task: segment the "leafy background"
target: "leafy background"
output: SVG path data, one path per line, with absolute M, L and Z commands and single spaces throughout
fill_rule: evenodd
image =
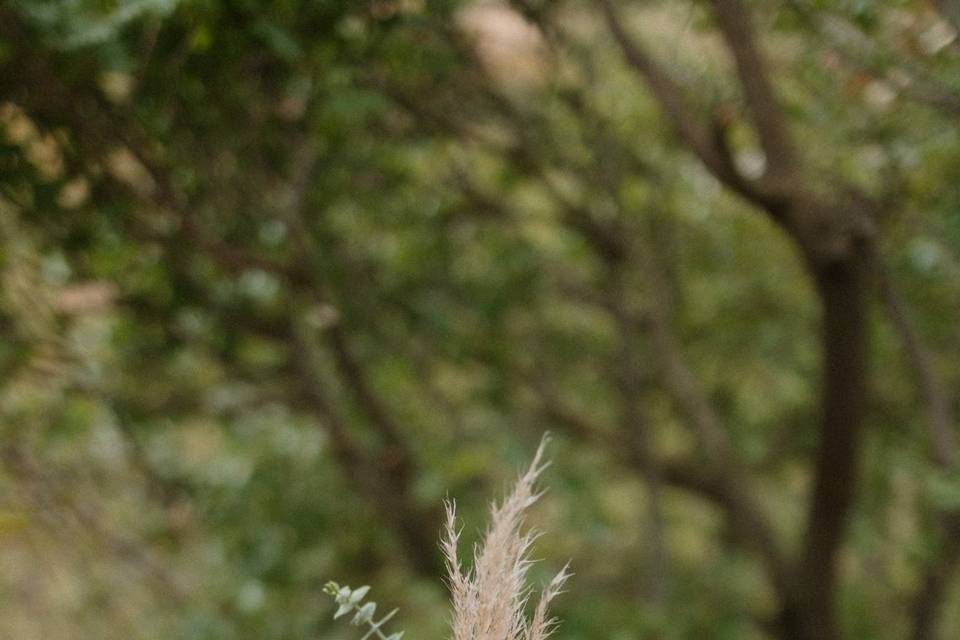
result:
M 770 638 L 778 602 L 759 557 L 706 490 L 651 476 L 650 455 L 700 468 L 705 461 L 669 380 L 670 356 L 680 354 L 750 477 L 760 508 L 787 549 L 799 543 L 817 440 L 820 310 L 802 259 L 779 228 L 722 187 L 680 143 L 642 83 L 629 71 L 591 2 L 518 2 L 275 0 L 17 0 L 0 6 L 0 430 L 0 638 L 108 638 L 287 639 L 355 637 L 355 629 L 333 623 L 325 580 L 372 585 L 380 606 L 399 606 L 407 637 L 444 637 L 447 598 L 436 558 L 440 502 L 456 495 L 471 537 L 480 530 L 488 500 L 503 491 L 547 429 L 553 433 L 547 495 L 534 511 L 541 581 L 570 558 L 576 575 L 555 608 L 563 638 Z M 950 20 L 929 2 L 750 2 L 775 83 L 819 190 L 847 183 L 887 203 L 877 247 L 953 408 L 960 385 L 960 57 Z M 895 319 L 878 293 L 871 306 L 869 419 L 856 506 L 840 561 L 842 621 L 849 639 L 909 638 L 913 600 L 930 568 L 950 568 L 934 514 L 960 509 L 960 474 L 932 458 L 927 406 Z M 734 114 L 728 140 L 745 174 L 764 163 L 711 12 L 700 2 L 625 3 L 624 16 L 705 113 L 719 108 Z M 960 584 L 945 593 L 939 638 L 953 638 L 960 629 Z M 668 351 L 655 327 L 666 318 Z M 536 29 L 547 14 L 556 33 Z

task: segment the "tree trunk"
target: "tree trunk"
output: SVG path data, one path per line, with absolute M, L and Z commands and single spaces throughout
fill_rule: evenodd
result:
M 844 258 L 814 267 L 817 291 L 823 308 L 822 335 L 821 426 L 808 526 L 797 573 L 800 607 L 800 631 L 804 640 L 835 640 L 843 637 L 836 616 L 837 590 L 837 556 L 847 530 L 855 494 L 863 427 L 867 410 L 869 257 L 864 246 L 852 248 Z

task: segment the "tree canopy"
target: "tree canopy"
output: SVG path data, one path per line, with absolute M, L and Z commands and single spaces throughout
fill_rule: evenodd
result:
M 326 580 L 375 585 L 380 601 L 399 606 L 409 638 L 446 635 L 439 535 L 448 493 L 474 516 L 513 477 L 547 429 L 555 435 L 550 496 L 531 517 L 552 534 L 537 544 L 544 581 L 569 557 L 576 576 L 555 605 L 564 639 L 781 638 L 785 640 L 947 640 L 960 631 L 960 432 L 956 416 L 960 394 L 960 13 L 952 0 L 615 1 L 609 0 L 13 0 L 0 6 L 0 392 L 0 599 L 0 636 L 19 638 L 174 638 L 280 640 L 351 635 L 331 622 Z

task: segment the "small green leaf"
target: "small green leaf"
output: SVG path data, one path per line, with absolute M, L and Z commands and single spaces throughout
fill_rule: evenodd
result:
M 354 590 L 349 598 L 349 602 L 355 605 L 359 603 L 365 596 L 369 591 L 370 587 L 365 585 Z
M 356 625 L 367 623 L 371 621 L 376 609 L 376 602 L 368 602 L 359 609 L 351 622 Z

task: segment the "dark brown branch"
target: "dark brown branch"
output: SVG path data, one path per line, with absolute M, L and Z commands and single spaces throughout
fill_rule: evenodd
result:
M 681 88 L 653 59 L 640 44 L 626 30 L 611 0 L 595 0 L 601 9 L 608 27 L 629 66 L 635 70 L 645 83 L 683 140 L 716 178 L 736 192 L 753 202 L 758 204 L 771 202 L 773 195 L 764 193 L 758 186 L 745 179 L 731 162 L 729 152 L 718 145 L 718 141 L 711 127 L 704 124 L 704 119 L 689 104 Z
M 755 547 L 766 561 L 766 566 L 784 607 L 791 607 L 794 596 L 791 571 L 774 534 L 760 508 L 756 505 L 748 486 L 746 473 L 742 469 L 719 418 L 696 378 L 671 327 L 670 317 L 672 313 L 673 297 L 656 254 L 656 248 L 650 248 L 646 253 L 648 258 L 645 270 L 651 282 L 655 300 L 649 316 L 650 330 L 664 369 L 665 380 L 670 394 L 680 413 L 696 434 L 707 462 L 702 473 L 708 478 L 716 501 L 724 507 L 735 530 L 744 536 L 756 535 Z
M 792 583 L 792 569 L 778 542 L 765 514 L 742 492 L 732 489 L 722 473 L 712 473 L 694 463 L 673 458 L 659 461 L 660 472 L 665 482 L 701 495 L 718 505 L 725 513 L 737 538 L 748 548 L 754 549 L 764 561 L 764 565 L 778 594 L 785 601 L 791 597 Z
M 369 480 L 364 477 L 367 472 L 360 450 L 329 392 L 323 384 L 315 363 L 315 348 L 301 335 L 296 335 L 294 328 L 286 327 L 292 347 L 289 353 L 289 367 L 298 383 L 298 389 L 302 397 L 307 400 L 323 423 L 330 436 L 334 455 L 351 480 L 359 486 L 365 486 Z
M 792 589 L 790 564 L 779 545 L 775 534 L 762 510 L 742 492 L 732 490 L 730 483 L 725 481 L 723 472 L 715 472 L 695 461 L 677 457 L 665 458 L 639 456 L 634 445 L 623 432 L 610 430 L 593 423 L 586 418 L 563 407 L 559 400 L 541 393 L 544 411 L 547 417 L 578 439 L 602 445 L 622 462 L 639 471 L 642 464 L 652 461 L 662 482 L 691 493 L 717 506 L 729 520 L 736 539 L 744 548 L 753 550 L 759 555 L 774 587 L 782 598 L 789 597 Z
M 641 375 L 635 370 L 637 354 L 628 349 L 619 354 L 618 378 L 622 399 L 625 403 L 621 430 L 612 436 L 572 413 L 562 410 L 558 400 L 547 401 L 547 413 L 582 437 L 590 439 L 618 439 L 609 448 L 622 454 L 649 481 L 652 492 L 663 481 L 693 489 L 718 503 L 728 515 L 737 534 L 751 541 L 750 545 L 763 557 L 772 581 L 786 606 L 794 598 L 790 568 L 763 513 L 755 504 L 746 488 L 745 475 L 740 468 L 719 419 L 700 388 L 684 357 L 680 346 L 670 330 L 668 317 L 673 303 L 653 250 L 647 249 L 645 270 L 653 281 L 654 309 L 644 317 L 642 324 L 650 329 L 666 371 L 667 385 L 683 416 L 692 427 L 709 462 L 702 472 L 694 472 L 692 466 L 672 466 L 664 471 L 650 449 L 645 425 L 637 404 L 641 390 L 638 385 Z M 629 340 L 639 321 L 624 305 L 625 292 L 615 276 L 624 268 L 620 259 L 606 263 L 614 275 L 614 289 L 605 304 L 615 315 L 623 340 Z M 602 246 L 594 248 L 603 256 Z
M 757 45 L 757 39 L 751 22 L 750 11 L 738 0 L 712 0 L 716 10 L 716 18 L 728 47 L 734 58 L 741 85 L 763 148 L 767 158 L 768 167 L 767 173 L 773 180 L 788 178 L 796 163 L 796 153 L 781 106 L 775 96 L 769 77 L 768 71 Z
M 439 509 L 426 509 L 415 503 L 412 485 L 420 472 L 413 452 L 391 409 L 374 390 L 362 363 L 355 353 L 346 326 L 336 318 L 331 325 L 320 329 L 321 339 L 332 353 L 340 381 L 354 399 L 354 406 L 370 427 L 380 436 L 382 447 L 377 457 L 366 460 L 385 485 L 380 507 L 393 521 L 407 547 L 416 570 L 426 576 L 436 575 L 441 568 L 440 556 L 432 540 L 442 518 Z M 322 275 L 322 267 L 304 213 L 308 184 L 317 162 L 317 150 L 308 144 L 297 151 L 291 198 L 283 210 L 286 220 L 296 231 L 296 241 L 302 263 L 308 265 L 304 287 L 316 298 L 327 301 L 331 297 Z M 301 337 L 301 347 L 307 346 Z
M 866 416 L 868 262 L 863 248 L 869 243 L 861 217 L 865 208 L 851 203 L 823 203 L 793 184 L 794 176 L 772 174 L 761 188 L 731 171 L 729 156 L 720 149 L 723 136 L 710 136 L 685 101 L 679 88 L 628 35 L 609 0 L 598 0 L 609 27 L 629 63 L 644 80 L 691 149 L 722 182 L 760 207 L 785 227 L 803 251 L 817 281 L 817 290 L 824 309 L 823 336 L 822 422 L 808 522 L 797 572 L 799 584 L 783 602 L 782 631 L 785 636 L 813 640 L 832 640 L 841 636 L 836 616 L 836 556 L 844 538 L 853 502 L 862 427 Z M 785 174 L 793 170 L 794 161 L 782 116 L 766 80 L 751 29 L 738 2 L 718 1 L 722 26 L 736 59 L 740 76 L 768 157 Z M 721 434 L 705 404 L 696 397 L 691 374 L 678 360 L 668 361 L 668 376 L 690 420 L 723 451 Z M 660 324 L 661 348 L 667 355 L 680 353 Z
M 288 266 L 273 259 L 253 253 L 230 244 L 212 234 L 208 233 L 192 216 L 182 214 L 181 219 L 182 230 L 185 235 L 196 247 L 209 255 L 222 268 L 233 275 L 249 269 L 257 269 L 277 275 L 294 282 L 302 282 L 304 278 L 303 274 Z
M 351 441 L 345 420 L 337 415 L 334 404 L 317 384 L 307 384 L 305 395 L 325 420 L 330 430 L 336 456 L 355 482 L 360 481 L 359 474 L 387 476 L 377 494 L 378 506 L 398 529 L 417 570 L 424 575 L 434 575 L 439 568 L 439 555 L 429 541 L 440 520 L 439 512 L 430 513 L 413 505 L 411 485 L 418 472 L 413 458 L 400 429 L 368 383 L 360 365 L 349 348 L 344 327 L 337 322 L 325 332 L 343 383 L 354 396 L 359 410 L 383 439 L 385 447 L 377 461 L 368 460 Z M 250 268 L 260 268 L 286 277 L 290 282 L 311 289 L 319 299 L 327 299 L 325 288 L 319 279 L 318 270 L 296 271 L 282 264 L 238 248 L 207 232 L 196 222 L 173 188 L 166 172 L 140 149 L 135 149 L 137 155 L 148 169 L 158 187 L 155 193 L 159 205 L 171 210 L 181 220 L 181 231 L 222 266 L 232 271 Z M 307 148 L 301 150 L 296 173 L 293 177 L 291 202 L 285 211 L 301 232 L 297 235 L 301 252 L 308 254 L 303 262 L 315 265 L 300 210 L 304 204 L 308 180 L 316 159 L 314 150 Z M 294 352 L 295 363 L 306 376 L 309 372 L 303 359 L 310 351 L 296 335 L 298 330 L 292 328 L 287 336 Z
M 433 577 L 440 568 L 439 555 L 432 543 L 433 534 L 440 521 L 439 512 L 430 512 L 420 508 L 413 502 L 411 485 L 418 472 L 413 458 L 399 428 L 367 382 L 361 367 L 349 348 L 343 326 L 338 323 L 326 330 L 327 342 L 333 352 L 342 381 L 354 396 L 359 410 L 383 439 L 385 446 L 378 460 L 370 459 L 351 438 L 346 420 L 339 414 L 334 402 L 316 381 L 317 372 L 307 360 L 312 352 L 296 327 L 287 328 L 284 336 L 291 349 L 292 364 L 300 371 L 305 396 L 328 427 L 335 457 L 351 479 L 376 505 L 400 535 L 415 569 L 423 575 Z M 260 268 L 285 277 L 293 284 L 310 289 L 317 298 L 326 299 L 327 295 L 316 269 L 295 270 L 275 261 L 250 253 L 206 232 L 195 220 L 174 190 L 166 172 L 138 148 L 138 153 L 158 187 L 154 194 L 157 205 L 169 210 L 180 219 L 182 233 L 223 267 L 231 271 L 253 268 Z M 293 181 L 293 197 L 289 206 L 297 208 L 286 212 L 301 224 L 299 208 L 303 206 L 307 181 L 313 164 L 313 156 L 306 150 Z M 301 251 L 306 252 L 311 248 L 304 232 L 298 235 Z M 305 264 L 316 264 L 310 254 Z
M 755 503 L 748 485 L 746 474 L 742 470 L 719 418 L 705 395 L 685 358 L 681 347 L 669 326 L 662 316 L 651 320 L 651 331 L 665 369 L 665 379 L 670 395 L 680 413 L 696 434 L 707 460 L 703 467 L 712 496 L 726 511 L 735 530 L 742 536 L 754 536 L 754 546 L 766 561 L 766 566 L 785 610 L 794 608 L 796 595 L 794 590 L 792 572 L 773 531 L 766 523 L 766 517 Z M 678 481 L 679 469 L 672 469 L 673 477 L 664 475 L 668 481 Z
M 954 417 L 949 396 L 935 372 L 931 354 L 913 323 L 907 305 L 894 285 L 891 274 L 881 266 L 879 270 L 881 296 L 892 323 L 899 334 L 907 357 L 916 375 L 918 386 L 928 414 L 927 422 L 935 462 L 948 473 L 957 469 L 958 456 Z M 937 517 L 942 543 L 940 554 L 932 560 L 914 600 L 912 640 L 934 640 L 937 636 L 937 627 L 950 583 L 960 563 L 960 510 L 940 512 Z
M 719 420 L 700 390 L 676 340 L 668 329 L 666 317 L 660 317 L 654 329 L 656 343 L 666 366 L 668 385 L 684 416 L 697 433 L 705 451 L 717 470 L 724 469 L 718 476 L 725 479 L 720 483 L 731 504 L 750 505 L 743 482 L 731 478 L 742 475 L 736 468 L 733 453 Z M 604 2 L 608 18 L 630 62 L 658 86 L 654 89 L 660 99 L 673 107 L 672 115 L 680 130 L 693 140 L 703 142 L 698 146 L 715 159 L 713 164 L 737 189 L 751 191 L 733 168 L 732 160 L 724 136 L 724 126 L 701 127 L 683 101 L 678 87 L 635 47 L 621 28 L 609 4 Z M 523 156 L 525 166 L 534 168 L 534 172 L 560 207 L 565 224 L 584 238 L 611 271 L 616 273 L 623 268 L 623 261 L 628 254 L 626 234 L 595 221 L 588 211 L 570 202 L 553 187 L 535 153 L 522 143 L 517 149 Z M 654 490 L 659 481 L 656 470 L 651 468 L 649 447 L 641 434 L 639 441 L 629 443 L 628 450 L 634 452 L 636 466 L 641 473 L 653 474 L 649 479 Z M 635 319 L 626 317 L 622 299 L 624 291 L 605 304 L 619 319 L 621 333 L 630 332 Z M 636 403 L 635 375 L 625 376 L 624 366 L 630 362 L 622 362 L 620 369 L 621 396 L 630 406 Z M 624 433 L 635 434 L 644 428 L 636 407 L 627 406 L 624 416 Z M 523 121 L 512 107 L 500 99 L 501 113 L 518 125 L 519 139 L 525 141 Z M 778 562 L 774 580 L 782 593 L 787 594 L 788 573 L 785 562 Z M 764 545 L 770 556 L 779 556 L 774 536 L 769 534 Z M 667 305 L 664 283 L 659 283 L 657 306 Z M 571 107 L 582 116 L 583 105 L 571 103 Z M 749 519 L 754 525 L 762 518 L 758 515 Z M 608 196 L 616 201 L 616 193 L 610 192 Z M 636 357 L 622 354 L 622 358 Z
M 352 436 L 346 420 L 341 414 L 335 402 L 321 381 L 322 376 L 316 365 L 317 348 L 301 329 L 290 327 L 291 344 L 290 364 L 302 394 L 322 420 L 331 437 L 334 456 L 351 481 L 398 533 L 413 568 L 424 577 L 435 577 L 439 568 L 439 557 L 433 541 L 435 530 L 439 525 L 423 510 L 416 507 L 412 500 L 411 485 L 413 469 L 405 451 L 395 451 L 396 445 L 392 445 L 380 460 L 372 459 L 365 455 Z
M 739 512 L 730 521 L 746 525 L 739 530 L 745 534 L 760 527 L 760 550 L 770 564 L 772 580 L 785 601 L 791 596 L 788 564 L 777 547 L 775 536 L 765 524 L 761 511 L 754 506 L 728 440 L 718 418 L 697 384 L 668 325 L 666 308 L 672 306 L 672 296 L 666 294 L 667 284 L 657 279 L 655 304 L 659 310 L 659 322 L 644 320 L 645 325 L 655 324 L 655 340 L 666 363 L 668 384 L 683 413 L 697 434 L 714 472 L 715 484 L 725 497 L 727 505 L 734 505 Z M 521 145 L 518 149 L 562 211 L 562 222 L 584 238 L 611 273 L 616 286 L 603 305 L 613 312 L 617 320 L 624 346 L 628 346 L 638 320 L 625 307 L 623 283 L 616 284 L 630 255 L 629 235 L 612 223 L 602 225 L 593 219 L 589 211 L 570 202 L 557 190 L 531 150 Z M 635 370 L 637 354 L 626 348 L 620 355 L 617 375 L 623 407 L 621 418 L 622 450 L 630 452 L 632 464 L 646 479 L 652 493 L 656 494 L 661 482 L 639 406 L 639 374 Z M 606 196 L 617 203 L 618 197 L 608 177 L 600 185 Z M 731 159 L 724 140 L 717 146 L 726 162 Z M 655 270 L 659 275 L 661 266 L 648 264 L 645 271 Z M 655 504 L 651 518 L 659 518 Z M 509 118 L 519 120 L 517 114 L 509 112 Z M 583 433 L 585 422 L 577 426 Z M 565 415 L 568 424 L 572 416 Z
M 868 335 L 867 304 L 869 274 L 868 261 L 859 254 L 822 269 L 817 275 L 817 288 L 823 304 L 822 340 L 823 376 L 821 382 L 821 413 L 820 439 L 814 473 L 814 484 L 799 567 L 800 590 L 804 608 L 803 624 L 804 638 L 830 640 L 841 637 L 836 612 L 837 555 L 846 533 L 858 478 L 858 462 L 867 407 L 867 345 Z
M 919 390 L 923 398 L 928 415 L 927 423 L 931 442 L 933 446 L 933 455 L 938 464 L 949 469 L 954 468 L 958 461 L 958 445 L 954 431 L 955 423 L 949 397 L 934 370 L 931 354 L 914 326 L 905 302 L 896 288 L 889 273 L 881 268 L 879 276 L 880 291 L 885 308 L 893 325 L 900 337 L 907 357 L 916 375 Z
M 663 367 L 666 386 L 679 412 L 697 436 L 705 456 L 713 464 L 725 469 L 728 475 L 744 477 L 720 419 L 684 355 L 683 348 L 673 328 L 677 295 L 665 271 L 666 258 L 663 248 L 655 242 L 645 241 L 642 252 L 644 259 L 643 269 L 650 287 L 651 304 L 647 316 L 650 332 Z M 650 235 L 655 235 L 652 227 Z
M 664 367 L 665 380 L 675 404 L 680 413 L 698 436 L 705 454 L 714 464 L 727 465 L 734 457 L 728 439 L 719 419 L 700 388 L 696 378 L 682 354 L 682 350 L 676 337 L 661 317 L 651 322 L 652 334 Z
M 361 413 L 365 415 L 382 437 L 387 447 L 398 449 L 387 455 L 388 459 L 393 460 L 391 467 L 409 459 L 409 454 L 405 452 L 406 446 L 400 427 L 396 424 L 390 411 L 374 392 L 363 369 L 349 345 L 343 327 L 339 323 L 326 330 L 326 341 L 330 346 L 340 376 L 348 390 L 355 396 L 356 403 Z
M 637 345 L 636 324 L 627 305 L 628 286 L 624 283 L 624 264 L 619 260 L 608 261 L 609 282 L 608 289 L 609 304 L 613 311 L 619 339 L 619 346 L 614 367 L 620 405 L 619 427 L 631 445 L 630 449 L 635 457 L 635 466 L 644 480 L 648 493 L 649 542 L 648 559 L 650 571 L 646 595 L 654 605 L 664 607 L 670 576 L 670 565 L 665 542 L 665 527 L 662 502 L 662 480 L 654 458 L 653 435 L 642 405 L 644 373 L 640 363 L 640 355 Z

